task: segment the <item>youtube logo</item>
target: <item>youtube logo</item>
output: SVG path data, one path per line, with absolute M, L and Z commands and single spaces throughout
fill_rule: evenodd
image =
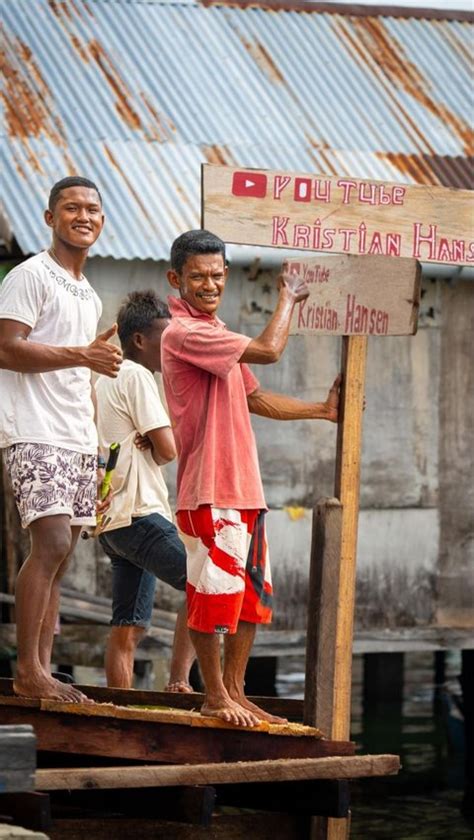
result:
M 266 195 L 267 185 L 267 176 L 264 174 L 247 171 L 233 173 L 232 190 L 232 195 L 239 196 L 262 198 Z

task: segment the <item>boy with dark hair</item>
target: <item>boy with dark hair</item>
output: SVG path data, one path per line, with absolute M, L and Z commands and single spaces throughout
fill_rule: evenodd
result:
M 169 309 L 152 290 L 131 292 L 117 314 L 118 332 L 125 360 L 118 376 L 113 382 L 101 376 L 96 383 L 99 440 L 104 453 L 113 441 L 122 444 L 112 481 L 113 495 L 105 526 L 99 538 L 102 546 L 112 563 L 113 603 L 112 630 L 108 641 L 105 660 L 107 684 L 114 687 L 130 688 L 132 684 L 134 654 L 139 641 L 144 637 L 152 615 L 156 577 L 184 592 L 186 583 L 186 553 L 172 520 L 167 491 L 160 467 L 177 457 L 169 419 L 163 406 L 153 373 L 161 370 L 160 346 L 162 333 L 169 323 Z M 187 628 L 186 602 L 178 611 L 170 671 L 170 679 L 166 691 L 192 691 L 188 681 L 190 669 L 195 657 Z M 146 445 L 136 446 L 137 435 Z
M 96 510 L 101 513 L 108 503 L 97 505 L 97 442 L 91 390 L 91 370 L 109 377 L 117 376 L 122 356 L 120 349 L 108 341 L 116 333 L 116 325 L 95 338 L 102 303 L 82 272 L 88 251 L 100 235 L 105 220 L 98 188 L 90 180 L 75 176 L 54 184 L 44 219 L 52 231 L 52 246 L 15 267 L 5 278 L 0 293 L 0 441 L 23 527 L 30 530 L 31 550 L 18 575 L 16 584 L 17 666 L 13 690 L 20 695 L 74 701 L 87 699 L 73 686 L 59 682 L 51 675 L 51 653 L 59 604 L 60 582 L 82 526 L 96 524 Z
M 217 316 L 227 277 L 224 242 L 207 231 L 197 230 L 184 233 L 172 244 L 169 284 L 179 291 L 180 299 L 169 298 L 172 320 L 162 340 L 163 379 L 178 452 L 178 479 L 177 522 L 185 541 L 187 553 L 188 624 L 205 685 L 206 697 L 200 712 L 239 725 L 254 726 L 262 719 L 283 722 L 252 704 L 244 694 L 244 678 L 257 624 L 271 622 L 272 590 L 264 523 L 265 504 L 250 413 L 277 419 L 322 419 L 338 422 L 339 379 L 334 382 L 325 403 L 311 403 L 261 390 L 247 363 L 268 364 L 276 362 L 286 346 L 294 304 L 308 297 L 307 285 L 297 275 L 280 274 L 277 307 L 261 334 L 255 339 L 229 331 Z M 224 634 L 224 666 L 221 670 L 219 634 Z

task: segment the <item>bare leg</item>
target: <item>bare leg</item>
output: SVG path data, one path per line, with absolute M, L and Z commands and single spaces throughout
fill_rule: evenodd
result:
M 189 683 L 189 676 L 190 670 L 196 657 L 196 653 L 191 641 L 187 625 L 187 605 L 185 601 L 180 608 L 177 615 L 170 668 L 170 675 L 168 684 L 165 687 L 164 691 L 187 693 L 192 692 L 192 688 Z
M 61 564 L 52 583 L 49 603 L 46 611 L 41 630 L 39 644 L 39 658 L 44 671 L 50 675 L 50 670 L 55 628 L 59 611 L 60 593 L 60 586 L 61 580 L 64 575 L 78 539 L 81 528 L 78 525 L 71 527 L 71 547 L 68 555 Z
M 220 650 L 219 635 L 203 633 L 190 629 L 189 633 L 197 654 L 206 692 L 205 700 L 201 710 L 201 714 L 219 718 L 233 724 L 243 726 L 256 726 L 261 719 L 254 714 L 241 706 L 231 698 L 223 682 L 220 660 Z
M 83 694 L 72 686 L 63 684 L 53 679 L 50 673 L 50 661 L 43 666 L 40 656 L 40 639 L 46 615 L 51 608 L 50 603 L 53 582 L 70 551 L 72 542 L 70 519 L 66 514 L 40 518 L 34 521 L 29 527 L 31 541 L 31 550 L 17 577 L 15 598 L 18 654 L 16 676 L 14 682 L 14 690 L 16 694 L 24 696 L 54 699 L 62 701 L 82 702 L 86 699 Z
M 245 672 L 255 636 L 256 624 L 240 621 L 236 633 L 224 637 L 224 670 L 223 681 L 230 697 L 244 708 L 249 710 L 261 719 L 274 723 L 287 723 L 286 719 L 272 715 L 266 712 L 247 699 L 244 692 L 244 684 Z
M 146 628 L 134 625 L 112 626 L 107 644 L 105 656 L 105 667 L 108 687 L 127 688 L 132 688 L 133 680 L 133 668 L 135 651 L 138 644 L 146 634 Z

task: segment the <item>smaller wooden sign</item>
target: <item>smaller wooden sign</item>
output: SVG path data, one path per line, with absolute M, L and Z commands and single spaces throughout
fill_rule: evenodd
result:
M 375 335 L 408 335 L 416 333 L 420 294 L 421 267 L 416 260 L 400 258 L 395 261 L 389 257 L 376 257 L 344 255 L 309 259 L 299 258 L 287 261 L 289 270 L 298 272 L 306 281 L 310 290 L 310 295 L 306 300 L 296 305 L 290 329 L 290 334 Z

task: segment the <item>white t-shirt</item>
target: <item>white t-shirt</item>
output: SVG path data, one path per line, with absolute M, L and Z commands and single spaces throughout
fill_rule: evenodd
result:
M 84 366 L 41 373 L 20 373 L 0 369 L 0 449 L 21 442 L 44 443 L 84 453 L 95 453 L 97 449 L 97 437 L 91 393 L 91 371 Z M 86 346 L 94 340 L 102 307 L 99 298 L 85 277 L 78 281 L 43 251 L 25 261 L 8 273 L 0 288 L 0 319 L 14 320 L 32 327 L 28 338 L 31 342 L 56 346 Z
M 134 441 L 137 431 L 143 435 L 149 431 L 171 425 L 161 400 L 156 382 L 152 373 L 142 365 L 125 358 L 116 379 L 99 376 L 95 386 L 97 401 L 97 420 L 100 447 L 106 457 L 110 443 L 117 442 L 122 444 L 112 479 L 113 496 L 111 505 L 106 514 L 111 520 L 104 530 L 106 531 L 130 525 L 133 516 L 144 516 L 156 512 L 171 521 L 172 517 L 168 501 L 168 493 L 161 470 L 152 457 L 151 450 L 141 451 L 135 446 Z

